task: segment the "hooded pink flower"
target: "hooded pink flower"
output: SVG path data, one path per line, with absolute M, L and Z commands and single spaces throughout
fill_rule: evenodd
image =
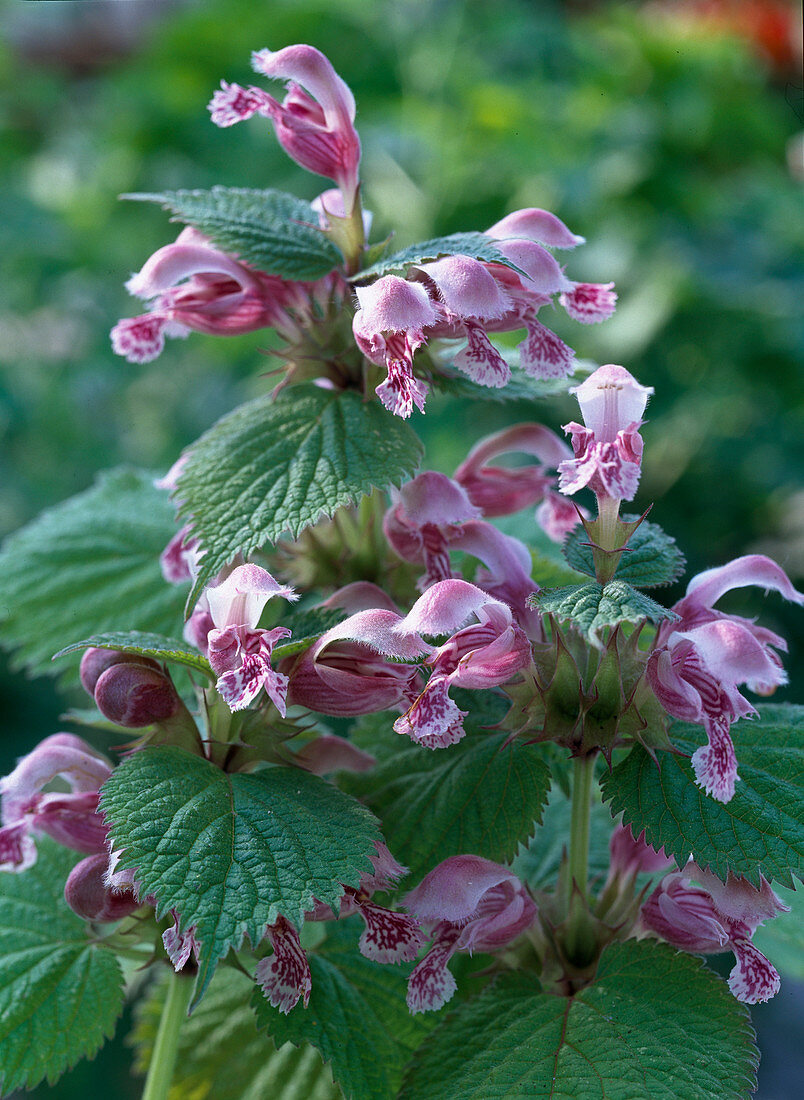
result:
M 661 625 L 647 667 L 648 680 L 659 701 L 672 716 L 704 726 L 709 743 L 694 752 L 692 762 L 698 784 L 717 801 L 728 802 L 733 796 L 738 775 L 730 728 L 733 721 L 756 713 L 754 706 L 739 692 L 739 684 L 766 696 L 787 680 L 776 651 L 788 649 L 783 638 L 751 621 L 714 610 L 713 605 L 725 592 L 751 584 L 780 592 L 788 600 L 804 604 L 804 595 L 795 589 L 782 569 L 763 555 L 747 555 L 717 569 L 709 570 L 691 579 L 685 597 L 673 607 L 681 621 Z
M 318 902 L 305 918 L 312 921 L 326 921 L 359 914 L 365 926 L 358 943 L 360 952 L 366 957 L 379 963 L 395 963 L 415 959 L 424 940 L 417 919 L 405 913 L 397 913 L 373 902 L 370 896 L 376 892 L 391 890 L 407 869 L 397 862 L 383 843 L 377 841 L 374 854 L 370 858 L 373 871 L 362 874 L 358 887 L 344 887 L 337 917 L 330 907 Z M 266 933 L 273 947 L 273 955 L 259 962 L 255 978 L 272 1005 L 287 1015 L 301 998 L 307 1007 L 312 987 L 312 978 L 309 966 L 297 930 L 281 915 L 276 923 L 268 926 Z
M 521 510 L 542 500 L 546 492 L 555 482 L 555 477 L 547 473 L 548 468 L 557 468 L 561 462 L 571 457 L 570 449 L 557 435 L 542 425 L 535 423 L 522 423 L 485 437 L 475 445 L 453 475 L 454 480 L 465 489 L 470 500 L 487 517 L 507 515 Z M 513 468 L 488 465 L 491 459 L 514 452 L 535 456 L 540 464 Z
M 236 84 L 223 83 L 209 105 L 212 119 L 216 125 L 226 127 L 259 113 L 272 121 L 280 144 L 290 157 L 307 170 L 334 180 L 342 192 L 346 210 L 351 211 L 357 190 L 360 143 L 354 124 L 356 109 L 352 92 L 323 54 L 312 46 L 299 43 L 274 52 L 265 49 L 252 53 L 252 68 L 269 78 L 287 81 L 287 93 L 282 104 L 258 87 L 244 88 Z
M 273 954 L 259 962 L 256 969 L 255 977 L 271 1005 L 287 1016 L 301 998 L 306 1009 L 312 988 L 312 977 L 308 961 L 296 929 L 285 917 L 279 916 L 276 922 L 267 927 L 266 934 L 273 948 Z
M 634 877 L 641 873 L 650 874 L 665 870 L 675 865 L 674 859 L 666 854 L 664 848 L 657 851 L 646 842 L 644 829 L 635 840 L 631 826 L 618 824 L 611 835 L 609 846 L 610 854 L 610 863 L 609 880 L 615 876 Z
M 388 378 L 377 391 L 387 408 L 401 416 L 409 416 L 414 403 L 423 412 L 427 386 L 413 377 L 413 354 L 432 338 L 468 340 L 466 346 L 453 357 L 453 364 L 481 386 L 502 387 L 508 382 L 511 372 L 505 359 L 489 340 L 487 333 L 527 329 L 527 337 L 519 347 L 520 365 L 525 372 L 538 378 L 560 378 L 572 373 L 575 353 L 537 320 L 538 310 L 558 296 L 572 316 L 586 323 L 603 320 L 612 313 L 616 299 L 611 285 L 573 284 L 539 239 L 555 247 L 571 247 L 580 241 L 558 219 L 542 210 L 517 211 L 486 232 L 502 255 L 519 270 L 500 263 L 483 262 L 459 253 L 409 267 L 405 278 L 390 274 L 357 291 L 360 308 L 352 325 L 358 346 L 372 363 L 387 366 Z
M 36 863 L 37 855 L 33 835 L 41 831 L 65 846 L 86 854 L 106 853 L 107 828 L 97 810 L 99 789 L 112 772 L 111 763 L 80 738 L 65 732 L 47 738 L 20 760 L 15 769 L 0 781 L 0 799 L 2 803 L 2 826 L 0 830 L 0 870 L 20 872 Z M 57 778 L 65 779 L 71 787 L 71 792 L 47 792 L 43 789 Z
M 577 396 L 585 426 L 573 421 L 563 428 L 571 435 L 574 457 L 559 465 L 560 491 L 569 495 L 588 485 L 598 496 L 632 500 L 639 482 L 642 452 L 642 441 L 638 431 L 652 387 L 642 387 L 622 366 L 606 365 L 599 368 L 580 385 L 570 390 Z
M 759 925 L 788 909 L 775 894 L 766 880 L 761 877 L 759 890 L 746 880 L 730 875 L 725 884 L 710 872 L 691 864 L 683 872 L 667 874 L 642 907 L 640 918 L 643 932 L 655 934 L 681 950 L 697 954 L 715 954 L 732 950 L 737 961 L 729 977 L 729 987 L 737 999 L 749 1005 L 766 1001 L 777 993 L 780 985 L 779 975 L 767 959 L 750 941 Z
M 289 676 L 288 701 L 291 705 L 302 705 L 320 713 L 336 716 L 352 716 L 389 709 L 405 709 L 418 695 L 422 685 L 421 674 L 417 668 L 401 662 L 419 660 L 428 650 L 419 640 L 396 638 L 391 629 L 401 618 L 394 604 L 380 588 L 367 582 L 358 582 L 334 594 L 323 606 L 342 607 L 353 614 L 326 633 L 297 659 L 289 659 L 280 666 Z
M 257 271 L 215 248 L 204 235 L 189 227 L 183 230 L 175 242 L 158 250 L 126 285 L 129 292 L 151 304 L 150 311 L 142 316 L 121 320 L 111 332 L 113 350 L 133 363 L 145 363 L 157 358 L 164 348 L 165 337 L 185 337 L 191 330 L 213 335 L 235 335 L 272 326 L 289 339 L 301 332 L 293 311 L 303 316 L 310 310 L 310 284 L 295 283 Z
M 518 878 L 508 869 L 479 856 L 467 854 L 450 857 L 433 869 L 405 899 L 408 909 L 422 922 L 433 925 L 430 951 L 415 968 L 409 979 L 407 1001 L 410 1012 L 415 1013 L 439 1009 L 451 998 L 457 987 L 447 963 L 455 952 L 492 952 L 502 949 L 524 932 L 536 919 L 537 907 Z
M 424 329 L 436 322 L 437 314 L 422 284 L 412 283 L 393 275 L 387 275 L 369 286 L 356 288 L 359 307 L 353 321 L 353 331 L 357 345 L 370 362 L 387 369 L 387 378 L 375 390 L 386 409 L 403 418 L 410 418 L 414 404 L 422 413 L 429 387 L 413 376 L 413 354 L 425 341 Z
M 214 627 L 207 636 L 207 656 L 218 677 L 216 687 L 232 711 L 243 709 L 252 702 L 263 688 L 284 717 L 287 677 L 273 670 L 270 663 L 272 650 L 277 641 L 290 636 L 290 631 L 282 627 L 266 630 L 258 629 L 257 625 L 266 603 L 272 596 L 281 596 L 291 601 L 298 598 L 292 588 L 279 584 L 266 570 L 254 565 L 244 565 L 236 568 L 221 584 L 207 588 L 204 593 Z
M 481 513 L 460 484 L 438 472 L 426 471 L 404 485 L 394 496 L 394 503 L 384 518 L 384 532 L 393 550 L 405 560 L 425 563 L 425 575 L 417 582 L 420 589 L 453 576 L 450 554 L 453 550 L 468 553 L 483 563 L 484 568 L 477 571 L 475 579 L 478 586 L 497 598 L 510 604 L 524 629 L 539 631 L 538 616 L 534 616 L 527 607 L 527 597 L 539 588 L 530 577 L 531 559 L 529 551 L 519 540 L 504 534 L 490 524 L 477 518 Z
M 437 582 L 418 599 L 407 616 L 400 620 L 393 629 L 398 636 L 452 634 L 449 640 L 438 648 L 432 648 L 426 662 L 431 667 L 431 675 L 423 691 L 403 716 L 394 723 L 394 730 L 431 749 L 446 747 L 462 739 L 465 734 L 463 719 L 465 715 L 448 695 L 451 686 L 474 689 L 495 687 L 504 683 L 531 661 L 532 651 L 526 635 L 514 621 L 510 607 L 468 582 L 455 579 Z M 468 618 L 476 618 L 476 622 L 464 627 Z

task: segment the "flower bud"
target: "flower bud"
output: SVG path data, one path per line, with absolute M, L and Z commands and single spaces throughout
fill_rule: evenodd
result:
M 178 712 L 182 704 L 169 677 L 157 668 L 138 663 L 116 663 L 101 674 L 96 683 L 94 696 L 97 707 L 105 717 L 119 725 L 130 728 L 139 728 L 166 721 Z
M 120 920 L 129 915 L 140 906 L 132 891 L 114 892 L 104 885 L 104 875 L 108 866 L 109 858 L 107 852 L 90 856 L 78 863 L 71 872 L 65 884 L 64 895 L 68 905 L 79 917 L 98 922 L 112 922 Z
M 141 655 L 105 648 L 89 648 L 84 652 L 80 665 L 80 677 L 82 685 L 89 695 L 94 696 L 96 684 L 103 672 L 117 664 L 135 664 L 159 670 L 159 665 L 151 659 Z

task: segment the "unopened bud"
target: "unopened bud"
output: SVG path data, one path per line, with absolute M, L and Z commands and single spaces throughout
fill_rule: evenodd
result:
M 140 906 L 131 889 L 116 893 L 104 885 L 104 875 L 109 865 L 109 857 L 107 853 L 90 856 L 78 863 L 70 873 L 65 884 L 64 895 L 68 905 L 80 917 L 98 922 L 112 922 L 120 920 L 129 915 Z
M 105 717 L 119 725 L 130 728 L 139 728 L 165 721 L 177 713 L 182 704 L 170 679 L 161 671 L 142 664 L 118 663 L 104 671 L 97 680 L 94 696 L 97 707 Z
M 135 664 L 159 670 L 159 665 L 150 658 L 136 654 L 105 648 L 89 648 L 84 652 L 80 665 L 80 678 L 83 686 L 89 695 L 94 696 L 96 685 L 99 678 L 106 670 L 117 664 Z

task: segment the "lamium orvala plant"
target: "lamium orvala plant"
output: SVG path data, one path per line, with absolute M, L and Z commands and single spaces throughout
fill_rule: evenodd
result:
M 783 637 L 718 606 L 730 590 L 756 585 L 777 600 L 804 603 L 780 564 L 754 553 L 698 573 L 672 608 L 649 595 L 683 576 L 683 555 L 638 495 L 650 387 L 621 365 L 584 366 L 543 321 L 556 305 L 580 324 L 605 322 L 617 306 L 614 287 L 573 281 L 571 251 L 584 242 L 555 215 L 537 207 L 508 212 L 496 224 L 396 248 L 391 239 L 371 242 L 352 92 L 317 48 L 297 45 L 252 54 L 259 85 L 222 84 L 209 105 L 213 124 L 269 126 L 292 159 L 333 185 L 311 203 L 279 191 L 219 187 L 127 196 L 161 204 L 183 228 L 127 281 L 142 311 L 113 325 L 112 348 L 137 368 L 178 337 L 194 340 L 269 329 L 276 372 L 259 397 L 227 414 L 161 474 L 118 468 L 9 539 L 2 555 L 3 639 L 30 673 L 59 670 L 67 687 L 81 683 L 87 702 L 26 756 L 0 783 L 0 1078 L 3 1094 L 55 1078 L 109 1037 L 128 997 L 136 1001 L 133 1041 L 147 1099 L 349 1097 L 359 1100 L 605 1096 L 613 1100 L 736 1098 L 751 1095 L 757 1059 L 747 1007 L 775 996 L 790 948 L 773 959 L 774 927 L 784 927 L 804 849 L 801 788 L 804 710 L 762 701 L 785 681 Z M 452 472 L 429 470 L 416 431 L 431 393 L 477 402 L 532 399 L 535 418 L 480 439 Z M 579 417 L 557 434 L 537 420 L 546 398 L 570 391 Z M 492 521 L 517 513 L 531 546 Z M 715 954 L 734 963 L 726 979 L 701 959 Z

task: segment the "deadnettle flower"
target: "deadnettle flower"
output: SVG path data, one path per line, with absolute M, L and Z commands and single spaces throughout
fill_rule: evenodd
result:
M 121 320 L 111 332 L 113 350 L 133 363 L 145 363 L 157 358 L 164 348 L 165 337 L 185 337 L 191 330 L 214 335 L 235 335 L 272 326 L 287 338 L 292 338 L 301 332 L 293 311 L 309 312 L 310 284 L 296 283 L 257 271 L 215 248 L 207 238 L 193 228 L 185 228 L 174 243 L 158 250 L 126 284 L 130 293 L 150 303 L 150 311 L 142 316 Z
M 462 533 L 463 525 L 482 516 L 482 510 L 471 501 L 465 489 L 453 479 L 434 471 L 424 471 L 393 494 L 394 503 L 383 519 L 384 532 L 393 550 L 405 560 L 425 563 L 425 573 L 418 583 L 419 589 L 425 589 L 435 582 L 453 577 L 449 554 L 449 543 Z
M 580 241 L 558 219 L 542 210 L 517 211 L 486 232 L 502 255 L 520 270 L 498 263 L 483 262 L 458 253 L 408 268 L 406 276 L 385 275 L 372 284 L 357 289 L 359 308 L 352 327 L 359 347 L 370 361 L 388 369 L 388 379 L 376 390 L 388 409 L 401 416 L 409 417 L 414 403 L 422 412 L 428 387 L 413 376 L 413 354 L 432 338 L 467 340 L 467 345 L 454 356 L 453 364 L 479 385 L 502 388 L 511 376 L 507 363 L 486 334 L 526 328 L 528 336 L 519 347 L 520 365 L 525 372 L 540 378 L 566 377 L 573 370 L 574 352 L 537 320 L 538 310 L 558 296 L 572 317 L 583 322 L 601 321 L 613 312 L 616 299 L 610 285 L 573 284 L 540 240 L 554 247 L 571 247 Z
M 541 424 L 533 423 L 522 423 L 483 438 L 472 449 L 453 475 L 453 479 L 465 489 L 470 500 L 487 517 L 508 515 L 540 502 L 548 489 L 556 484 L 556 477 L 547 472 L 549 468 L 556 469 L 561 462 L 571 458 L 571 450 L 557 435 Z M 514 452 L 531 455 L 539 459 L 539 464 L 511 468 L 489 465 L 490 460 Z
M 507 515 L 537 503 L 536 519 L 551 539 L 561 543 L 579 521 L 579 509 L 552 489 L 557 485 L 557 477 L 547 471 L 571 458 L 571 451 L 561 439 L 543 425 L 524 422 L 480 440 L 454 474 L 454 480 L 464 487 L 472 503 L 478 506 L 486 517 Z M 487 465 L 492 458 L 511 452 L 519 452 L 532 455 L 539 459 L 539 464 L 512 468 Z
M 462 551 L 478 559 L 485 567 L 477 571 L 475 579 L 478 586 L 512 607 L 521 626 L 528 630 L 539 630 L 538 619 L 528 609 L 526 600 L 538 587 L 530 576 L 531 556 L 524 544 L 477 517 L 481 514 L 461 485 L 441 473 L 426 471 L 404 485 L 394 496 L 394 502 L 384 518 L 384 532 L 393 550 L 406 561 L 425 563 L 425 573 L 418 583 L 419 589 L 425 589 L 440 580 L 452 578 L 453 573 L 449 555 L 453 551 Z
M 634 878 L 641 873 L 650 874 L 667 869 L 675 864 L 674 859 L 666 854 L 664 848 L 657 851 L 648 844 L 643 830 L 636 839 L 630 826 L 621 824 L 616 826 L 611 836 L 609 845 L 610 855 L 610 863 L 609 880 L 616 876 Z
M 433 869 L 405 899 L 408 909 L 421 921 L 432 926 L 430 950 L 412 972 L 408 984 L 407 1004 L 412 1014 L 439 1009 L 451 998 L 457 987 L 447 963 L 455 952 L 495 952 L 505 947 L 523 933 L 535 920 L 538 909 L 519 879 L 507 868 L 475 855 L 467 854 L 450 857 Z
M 305 706 L 317 712 L 335 716 L 352 716 L 390 709 L 403 710 L 417 698 L 422 686 L 422 676 L 417 668 L 401 662 L 417 660 L 429 651 L 418 638 L 398 638 L 391 630 L 401 617 L 394 604 L 380 588 L 367 582 L 358 582 L 334 594 L 323 606 L 342 607 L 354 614 L 324 633 L 318 641 L 298 658 L 290 658 L 279 667 L 289 676 L 288 704 Z
M 2 804 L 2 826 L 0 830 L 0 870 L 20 872 L 36 863 L 37 854 L 33 836 L 39 832 L 45 833 L 61 844 L 85 854 L 106 853 L 107 828 L 97 810 L 99 789 L 112 772 L 111 763 L 80 738 L 66 733 L 59 733 L 45 739 L 30 753 L 21 759 L 14 770 L 0 781 L 0 800 Z M 65 780 L 71 788 L 70 792 L 44 791 L 55 778 Z
M 252 64 L 255 71 L 270 78 L 287 81 L 287 93 L 282 103 L 261 89 L 253 86 L 247 88 L 223 82 L 209 105 L 213 123 L 224 128 L 258 113 L 272 121 L 280 144 L 290 157 L 307 170 L 335 181 L 343 194 L 344 206 L 348 213 L 352 210 L 357 189 L 360 142 L 354 126 L 355 102 L 351 91 L 324 55 L 312 46 L 299 43 L 274 52 L 265 49 L 252 53 Z
M 414 352 L 425 342 L 425 329 L 437 321 L 437 314 L 424 286 L 389 274 L 367 287 L 356 288 L 359 307 L 353 321 L 353 332 L 359 348 L 370 362 L 387 369 L 387 377 L 375 390 L 384 406 L 396 415 L 405 418 L 410 417 L 414 404 L 422 413 L 429 386 L 414 377 L 412 368 Z
M 641 932 L 658 936 L 681 950 L 697 954 L 714 954 L 733 951 L 737 962 L 729 977 L 729 987 L 737 999 L 748 1004 L 766 1002 L 778 992 L 780 981 L 777 971 L 751 941 L 756 928 L 765 921 L 788 909 L 775 894 L 766 880 L 761 877 L 759 890 L 746 880 L 730 875 L 725 884 L 710 872 L 690 863 L 684 871 L 666 875 L 642 907 L 640 915 Z
M 399 636 L 452 634 L 446 643 L 432 650 L 426 661 L 432 672 L 423 692 L 394 724 L 394 730 L 429 748 L 441 748 L 458 742 L 465 734 L 463 719 L 465 715 L 448 695 L 451 686 L 473 689 L 489 688 L 501 685 L 530 663 L 532 654 L 528 638 L 515 621 L 510 607 L 468 582 L 454 579 L 437 582 L 417 600 L 410 611 L 392 630 Z M 477 620 L 466 627 L 467 619 Z
M 751 690 L 766 696 L 787 680 L 776 650 L 787 651 L 785 639 L 747 619 L 714 610 L 713 605 L 726 592 L 749 584 L 775 590 L 793 602 L 804 604 L 804 595 L 796 590 L 783 570 L 772 560 L 761 555 L 749 555 L 691 578 L 685 597 L 673 607 L 681 620 L 661 625 L 647 667 L 648 682 L 664 708 L 675 717 L 703 725 L 709 742 L 693 754 L 692 763 L 698 784 L 717 801 L 727 802 L 733 797 L 738 768 L 729 729 L 734 720 L 756 714 L 754 707 L 737 688 L 744 683 Z
M 257 625 L 266 603 L 272 596 L 281 596 L 291 601 L 298 598 L 292 588 L 280 584 L 265 570 L 253 564 L 236 567 L 222 584 L 206 588 L 205 594 L 213 627 L 207 635 L 207 656 L 218 677 L 216 687 L 233 712 L 249 705 L 263 688 L 284 717 L 287 677 L 273 670 L 270 663 L 272 650 L 276 642 L 291 635 L 283 626 L 268 630 L 258 629 Z
M 570 495 L 588 485 L 598 496 L 630 501 L 636 492 L 641 471 L 642 441 L 638 431 L 652 387 L 643 387 L 622 366 L 606 365 L 599 368 L 580 385 L 569 391 L 576 395 L 585 425 L 572 422 L 563 427 L 571 435 L 574 457 L 561 463 L 559 467 L 559 485 L 561 492 Z
M 371 901 L 373 892 L 391 890 L 407 869 L 397 862 L 383 843 L 375 843 L 375 855 L 370 857 L 374 871 L 362 874 L 358 888 L 345 886 L 337 917 L 329 907 L 318 902 L 306 918 L 313 921 L 331 920 L 359 914 L 366 925 L 359 941 L 359 949 L 365 957 L 381 963 L 395 963 L 415 959 L 424 940 L 417 919 L 405 913 L 396 913 Z M 276 923 L 269 926 L 266 933 L 273 948 L 273 954 L 259 962 L 255 976 L 269 1002 L 286 1015 L 301 998 L 307 1007 L 312 986 L 310 967 L 297 930 L 281 915 Z
M 562 269 L 543 245 L 553 248 L 568 249 L 584 242 L 584 238 L 575 235 L 554 215 L 541 209 L 529 208 L 513 212 L 487 230 L 486 234 L 498 243 L 501 252 L 527 274 L 527 280 L 511 269 L 497 265 L 492 266 L 495 277 L 506 290 L 513 304 L 510 312 L 498 321 L 486 326 L 488 331 L 505 331 L 525 327 L 528 335 L 519 348 L 521 366 L 528 374 L 543 378 L 563 377 L 572 372 L 575 353 L 537 319 L 538 311 L 558 293 L 560 303 L 574 319 L 583 323 L 596 323 L 607 319 L 614 311 L 617 299 L 612 283 L 604 284 L 574 283 L 566 278 Z

